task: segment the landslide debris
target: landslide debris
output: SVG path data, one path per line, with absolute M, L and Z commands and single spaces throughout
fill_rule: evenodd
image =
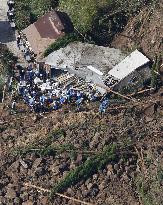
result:
M 0 200 L 2 204 L 74 204 L 73 201 L 55 195 L 55 191 L 70 197 L 94 204 L 143 204 L 147 203 L 152 204 L 162 204 L 163 168 L 163 160 L 162 162 L 163 151 L 162 147 L 163 143 L 162 132 L 163 128 L 162 107 L 163 103 L 160 97 L 162 89 L 158 93 L 142 98 L 139 106 L 135 106 L 130 102 L 125 104 L 125 109 L 110 110 L 104 118 L 101 118 L 96 111 L 98 106 L 89 104 L 88 111 L 78 113 L 70 112 L 65 114 L 64 110 L 46 114 L 35 122 L 35 115 L 26 111 L 18 113 L 12 116 L 7 108 L 1 108 L 1 137 L 0 141 L 1 145 L 0 173 L 1 183 Z M 53 199 L 45 192 L 24 185 L 27 183 L 49 190 Z M 160 100 L 159 107 L 155 113 L 153 101 Z M 114 109 L 114 104 L 109 106 Z M 94 106 L 94 112 L 90 109 Z

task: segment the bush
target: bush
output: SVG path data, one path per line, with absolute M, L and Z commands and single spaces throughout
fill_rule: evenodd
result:
M 40 0 L 15 0 L 15 22 L 18 29 L 19 30 L 21 30 L 25 28 L 30 25 L 30 24 L 35 22 L 40 17 L 50 10 L 51 8 L 56 6 L 57 4 L 57 0 L 48 0 L 44 1 Z
M 5 84 L 4 77 L 3 75 L 0 75 L 0 103 L 2 101 L 3 93 L 3 89 Z
M 156 73 L 159 73 L 159 68 L 161 60 L 161 57 L 159 56 L 155 56 L 155 60 L 152 66 L 151 73 L 151 87 L 157 89 L 158 85 L 158 74 Z
M 0 45 L 0 102 L 2 98 L 2 94 L 5 83 L 5 80 L 7 76 L 12 76 L 13 74 L 13 68 L 15 64 L 17 61 L 17 57 L 16 57 L 9 51 L 5 45 L 1 44 Z
M 111 41 L 116 33 L 118 33 L 122 31 L 127 23 L 129 17 L 134 14 L 139 12 L 144 5 L 148 2 L 145 0 L 119 0 L 115 1 L 111 0 L 91 0 L 87 1 L 83 0 L 59 0 L 59 9 L 64 12 L 68 14 L 73 24 L 75 29 L 76 29 L 84 35 L 88 36 L 99 45 L 108 45 Z M 153 1 L 154 0 L 150 0 L 149 3 Z
M 77 167 L 76 169 L 69 172 L 66 177 L 53 187 L 51 191 L 51 196 L 57 192 L 61 192 L 68 188 L 69 187 L 77 183 L 81 180 L 85 180 L 95 173 L 99 170 L 103 168 L 109 161 L 115 160 L 116 155 L 115 154 L 116 148 L 113 144 L 112 146 L 108 146 L 102 153 L 96 155 L 90 159 L 86 160 L 85 163 Z
M 98 7 L 98 1 L 96 0 L 91 0 L 87 1 L 83 0 L 60 0 L 59 3 L 59 5 L 60 9 L 67 13 L 70 17 L 75 27 L 81 32 L 85 33 L 90 30 L 91 30 L 92 24 L 96 15 L 97 15 Z
M 12 54 L 7 48 L 3 53 L 2 57 L 0 59 L 1 64 L 2 62 L 3 68 L 3 74 L 12 76 L 13 74 L 13 70 L 14 66 L 17 62 L 17 57 Z
M 63 37 L 58 39 L 47 48 L 44 53 L 44 56 L 47 56 L 54 51 L 58 50 L 58 49 L 66 47 L 69 43 L 76 41 L 82 41 L 82 38 L 80 37 L 75 33 L 69 33 L 71 34 L 67 34 Z

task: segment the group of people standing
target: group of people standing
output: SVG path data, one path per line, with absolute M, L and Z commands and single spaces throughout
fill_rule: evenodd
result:
M 92 102 L 100 100 L 101 96 L 99 92 L 94 88 L 90 84 L 88 90 L 86 93 L 81 90 L 75 88 L 71 85 L 65 87 L 56 81 L 52 80 L 46 76 L 43 72 L 40 72 L 38 68 L 34 64 L 30 63 L 27 69 L 19 68 L 19 77 L 17 87 L 17 91 L 18 95 L 14 95 L 11 107 L 13 111 L 16 111 L 16 105 L 18 96 L 22 98 L 25 104 L 27 104 L 32 112 L 41 113 L 49 112 L 49 111 L 62 109 L 64 107 L 70 108 L 70 104 L 74 110 L 79 111 L 81 110 L 81 105 L 84 110 L 85 102 Z M 99 113 L 104 113 L 109 103 L 108 98 L 104 97 L 102 101 L 99 108 Z
M 36 56 L 33 51 L 28 41 L 25 36 L 22 32 L 19 32 L 19 35 L 17 37 L 17 46 L 19 50 L 21 50 L 23 54 L 25 59 L 27 62 L 32 62 L 30 61 L 35 62 L 36 62 Z

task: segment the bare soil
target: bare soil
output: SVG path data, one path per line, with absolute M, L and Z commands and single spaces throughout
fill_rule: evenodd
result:
M 71 171 L 102 150 L 108 145 L 114 144 L 126 146 L 123 152 L 117 157 L 116 161 L 111 162 L 103 168 L 95 173 L 86 180 L 82 180 L 65 190 L 63 194 L 67 196 L 73 197 L 92 204 L 135 204 L 135 205 L 148 203 L 162 205 L 163 171 L 163 138 L 162 134 L 163 128 L 163 109 L 162 111 L 163 102 L 161 96 L 163 90 L 161 88 L 157 93 L 144 96 L 139 96 L 140 100 L 137 105 L 130 102 L 126 102 L 127 109 L 109 110 L 103 119 L 97 114 L 98 103 L 87 105 L 87 111 L 79 113 L 71 112 L 67 112 L 67 107 L 61 111 L 53 112 L 45 115 L 39 119 L 32 113 L 29 113 L 28 108 L 23 105 L 21 101 L 18 105 L 18 114 L 10 114 L 9 109 L 1 106 L 1 119 L 0 124 L 1 128 L 0 149 L 0 179 L 0 200 L 1 204 L 38 204 L 78 204 L 70 200 L 56 196 L 51 201 L 47 193 L 41 192 L 36 189 L 26 187 L 24 183 L 29 183 L 47 189 L 51 190 L 54 185 L 63 179 Z M 57 129 L 65 131 L 59 135 L 55 134 L 51 145 L 58 148 L 62 146 L 75 147 L 77 150 L 74 155 L 70 147 L 58 153 L 50 153 L 43 155 L 36 153 L 35 149 L 44 148 L 48 140 L 49 135 Z M 154 112 L 154 107 L 153 102 L 160 101 L 157 111 Z M 17 151 L 23 151 L 28 150 L 25 154 L 21 154 Z M 109 108 L 113 108 L 117 105 L 113 104 Z M 33 151 L 28 148 L 34 146 Z
M 121 49 L 126 51 L 130 51 L 135 49 L 137 48 L 142 50 L 146 55 L 152 59 L 154 59 L 156 54 L 161 54 L 162 56 L 163 44 L 163 3 L 161 0 L 155 8 L 151 6 L 146 7 L 137 15 L 131 18 L 128 23 L 124 29 L 124 31 L 116 36 L 113 41 L 112 44 L 113 47 Z

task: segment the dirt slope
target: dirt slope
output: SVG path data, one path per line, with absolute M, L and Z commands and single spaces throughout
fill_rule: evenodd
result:
M 144 53 L 152 59 L 154 59 L 155 54 L 159 54 L 159 53 L 163 55 L 162 50 L 163 52 L 163 3 L 161 0 L 160 3 L 154 7 L 153 6 L 149 6 L 145 8 L 137 15 L 131 18 L 128 23 L 124 29 L 124 31 L 115 37 L 112 43 L 112 47 L 123 49 L 121 50 L 129 51 L 133 50 L 137 48 L 141 49 Z
M 110 110 L 104 118 L 100 118 L 97 113 L 98 105 L 94 104 L 88 106 L 88 111 L 79 113 L 67 112 L 66 108 L 61 111 L 48 114 L 36 121 L 35 115 L 28 112 L 27 108 L 23 106 L 21 102 L 18 106 L 20 112 L 14 116 L 10 114 L 8 108 L 1 107 L 1 114 L 0 163 L 0 200 L 1 204 L 27 205 L 78 204 L 70 200 L 55 196 L 53 200 L 50 200 L 47 193 L 39 192 L 35 189 L 26 187 L 24 183 L 28 183 L 51 190 L 53 186 L 65 179 L 66 175 L 85 163 L 87 159 L 92 159 L 98 153 L 102 152 L 106 146 L 114 144 L 125 147 L 122 152 L 116 155 L 115 159 L 105 164 L 105 166 L 89 175 L 88 177 L 68 186 L 63 192 L 66 196 L 74 197 L 93 204 L 103 205 L 120 204 L 137 205 L 149 202 L 160 205 L 163 203 L 162 189 L 163 183 L 163 162 L 162 160 L 163 152 L 162 148 L 163 144 L 162 131 L 163 127 L 162 108 L 163 104 L 161 96 L 162 90 L 157 93 L 140 99 L 143 103 L 136 107 L 130 102 L 125 104 L 128 108 L 124 110 Z M 159 100 L 160 104 L 155 114 L 152 103 Z M 52 146 L 59 151 L 51 151 L 49 146 Z M 117 105 L 110 105 L 111 109 Z M 94 107 L 94 111 L 90 110 Z

